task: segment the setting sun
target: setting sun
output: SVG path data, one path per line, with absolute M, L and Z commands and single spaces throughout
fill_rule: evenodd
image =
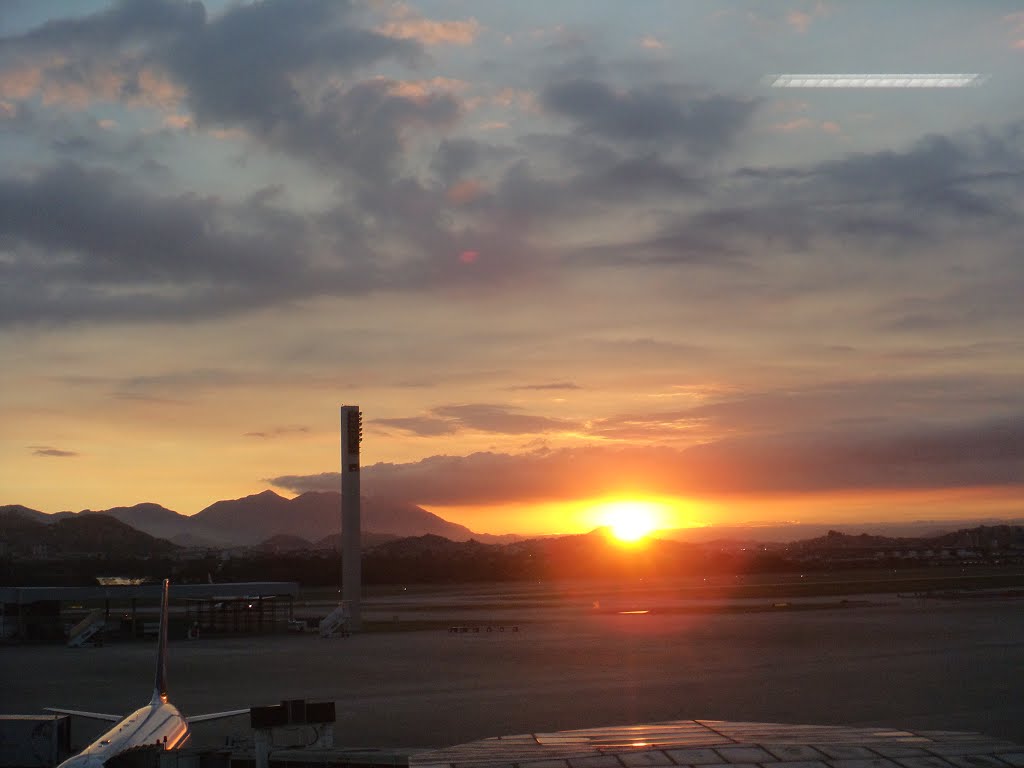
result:
M 621 541 L 630 542 L 638 541 L 661 526 L 659 505 L 653 502 L 639 501 L 615 501 L 602 505 L 601 516 L 602 523 L 609 528 L 614 536 Z

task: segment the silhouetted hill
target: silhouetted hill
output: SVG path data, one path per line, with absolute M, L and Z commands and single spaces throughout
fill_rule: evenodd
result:
M 483 544 L 474 540 L 459 542 L 434 534 L 427 534 L 420 536 L 402 538 L 378 545 L 372 549 L 375 555 L 396 558 L 419 557 L 426 553 L 448 557 L 458 558 L 499 548 L 501 545 L 493 545 Z
M 50 524 L 84 515 L 101 514 L 123 522 L 154 537 L 166 539 L 182 546 L 215 548 L 222 547 L 255 546 L 274 536 L 292 536 L 316 543 L 308 548 L 335 547 L 336 541 L 323 542 L 325 538 L 338 535 L 341 527 L 340 510 L 341 497 L 339 492 L 308 492 L 290 500 L 269 490 L 239 499 L 218 501 L 192 516 L 183 515 L 154 503 L 144 503 L 99 511 L 65 512 L 46 514 L 16 504 L 0 508 L 24 518 Z M 433 534 L 457 541 L 476 539 L 494 543 L 519 539 L 514 536 L 491 536 L 474 532 L 464 526 L 452 523 L 413 504 L 364 498 L 362 505 L 362 532 L 364 548 L 402 537 Z
M 0 536 L 13 555 L 43 558 L 55 555 L 98 555 L 122 557 L 147 557 L 169 553 L 176 549 L 175 545 L 136 530 L 130 526 L 104 514 L 92 513 L 64 518 L 50 524 L 39 523 L 12 512 L 0 513 Z
M 361 503 L 362 518 L 361 527 L 363 531 L 390 535 L 394 537 L 404 537 L 434 534 L 456 541 L 463 541 L 480 536 L 464 526 L 452 523 L 411 503 L 385 501 L 366 496 Z M 291 500 L 290 504 L 296 512 L 296 517 L 313 521 L 331 533 L 337 533 L 340 527 L 340 515 L 341 495 L 337 492 L 306 492 Z
M 888 548 L 960 548 L 987 551 L 1014 549 L 1024 549 L 1024 527 L 1012 525 L 979 526 L 939 535 L 926 537 L 894 537 L 876 536 L 865 533 L 858 535 L 849 535 L 832 529 L 824 536 L 790 543 L 791 548 L 805 551 L 880 550 Z
M 466 541 L 478 535 L 466 527 L 450 522 L 411 503 L 391 502 L 384 502 L 368 498 L 363 505 L 364 510 L 363 525 L 367 530 L 407 537 L 431 534 L 456 541 Z M 336 497 L 340 506 L 340 494 L 330 494 Z
M 403 538 L 394 534 L 378 533 L 362 531 L 360 536 L 362 549 L 365 550 Z M 330 551 L 338 551 L 341 544 L 341 533 L 335 533 L 317 541 L 312 544 L 313 550 Z
M 234 543 L 254 544 L 279 533 L 287 533 L 307 538 L 296 521 L 290 521 L 289 500 L 269 490 L 234 500 L 221 500 L 207 507 L 192 517 L 192 522 L 208 533 L 214 533 Z
M 293 537 L 290 544 L 308 551 L 336 550 L 340 527 L 340 494 L 336 492 L 307 492 L 290 500 L 270 490 L 239 499 L 218 501 L 194 516 L 182 515 L 153 502 L 95 512 L 45 514 L 22 505 L 0 506 L 0 527 L 10 531 L 17 527 L 15 519 L 53 526 L 60 522 L 98 516 L 124 523 L 156 539 L 166 539 L 180 546 L 217 548 L 256 547 L 275 537 Z M 804 524 L 718 527 L 661 531 L 657 537 L 676 543 L 684 543 L 709 549 L 737 552 L 745 541 L 747 549 L 758 550 L 763 542 L 788 541 L 798 550 L 881 549 L 913 542 L 921 547 L 972 548 L 1022 547 L 1022 526 L 1003 523 L 934 531 L 941 525 L 952 526 L 956 521 L 914 521 L 907 523 L 872 523 L 829 526 Z M 452 541 L 495 545 L 521 541 L 521 537 L 479 534 L 412 504 L 365 498 L 362 505 L 362 537 L 365 550 L 403 538 L 433 536 Z M 606 536 L 596 531 L 594 543 L 583 546 L 572 537 L 558 536 L 536 537 L 518 550 L 513 547 L 505 553 L 510 557 L 532 557 L 539 562 L 594 559 L 593 548 L 608 545 Z M 665 542 L 652 545 L 645 556 L 651 558 L 669 557 Z M 52 546 L 43 533 L 36 531 L 37 544 Z M 426 538 L 426 545 L 438 551 L 439 545 Z M 777 553 L 782 547 L 768 547 Z
M 1021 525 L 1024 520 L 1018 519 L 1000 520 L 952 519 L 946 520 L 882 521 L 840 524 L 816 523 L 790 523 L 722 525 L 665 530 L 658 533 L 659 537 L 679 541 L 707 543 L 713 542 L 726 543 L 787 543 L 825 536 L 831 530 L 850 535 L 858 535 L 866 532 L 872 535 L 893 538 L 931 538 L 976 527 L 983 524 L 1006 525 Z
M 975 548 L 984 550 L 1013 549 L 1024 549 L 1024 526 L 1016 525 L 984 525 L 974 528 L 962 530 L 936 537 L 933 542 L 938 546 Z
M 128 507 L 117 507 L 105 510 L 101 512 L 157 538 L 170 539 L 179 534 L 184 526 L 188 525 L 188 517 L 154 503 L 141 503 Z
M 9 541 L 8 537 L 13 536 L 19 532 L 34 532 L 41 535 L 43 530 L 48 526 L 44 520 L 38 520 L 25 514 L 15 505 L 8 505 L 0 508 L 0 541 Z
M 197 549 L 222 549 L 230 546 L 229 544 L 218 538 L 197 535 L 190 532 L 176 534 L 168 540 L 180 547 Z
M 923 539 L 915 539 L 896 537 L 877 536 L 864 533 L 857 535 L 850 535 L 831 529 L 825 536 L 791 542 L 790 547 L 808 550 L 871 550 L 901 545 L 911 542 L 925 541 Z
M 42 512 L 21 505 L 13 504 L 0 506 L 0 515 L 10 514 L 21 518 L 43 523 L 51 522 L 52 516 Z
M 313 549 L 312 543 L 305 539 L 295 536 L 283 534 L 273 536 L 257 545 L 255 549 L 262 552 L 269 553 L 299 552 Z
M 95 551 L 120 556 L 146 556 L 174 551 L 177 547 L 169 542 L 142 532 L 125 523 L 104 515 L 84 515 L 59 521 L 51 526 L 56 546 L 65 551 Z
M 192 517 L 193 530 L 199 535 L 211 536 L 236 545 L 252 545 L 278 534 L 291 535 L 318 542 L 327 536 L 338 533 L 341 527 L 340 511 L 341 495 L 337 492 L 308 492 L 289 500 L 269 490 L 262 493 L 235 500 L 219 501 Z M 460 541 L 487 536 L 475 533 L 464 526 L 452 523 L 413 504 L 383 501 L 372 498 L 363 498 L 361 527 L 365 537 L 371 533 L 386 534 L 399 537 L 433 534 Z

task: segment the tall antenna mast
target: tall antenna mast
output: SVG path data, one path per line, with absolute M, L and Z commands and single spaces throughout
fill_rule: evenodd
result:
M 358 406 L 341 406 L 341 482 L 342 564 L 342 598 L 349 606 L 349 626 L 357 632 L 361 628 L 361 528 L 359 456 L 362 433 L 362 415 Z

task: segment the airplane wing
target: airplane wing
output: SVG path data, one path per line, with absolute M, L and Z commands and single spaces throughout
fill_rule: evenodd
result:
M 52 712 L 60 714 L 64 714 L 112 722 L 118 722 L 122 720 L 124 716 L 111 714 L 51 707 L 44 707 L 46 711 Z
M 189 724 L 203 722 L 232 717 L 249 713 L 250 709 L 247 708 L 199 715 L 187 717 L 186 719 Z

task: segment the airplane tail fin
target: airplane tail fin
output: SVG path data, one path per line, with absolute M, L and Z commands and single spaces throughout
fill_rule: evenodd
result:
M 168 701 L 167 684 L 166 657 L 167 648 L 169 603 L 169 579 L 165 579 L 163 583 L 159 632 L 157 661 L 153 697 L 154 702 L 159 701 Z

